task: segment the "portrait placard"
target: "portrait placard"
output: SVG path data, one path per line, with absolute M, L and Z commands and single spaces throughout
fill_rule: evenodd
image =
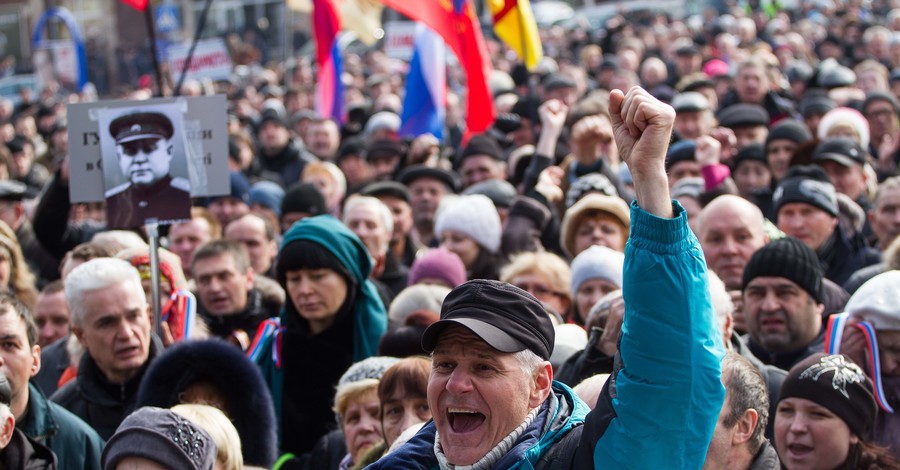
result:
M 190 218 L 191 199 L 190 195 L 191 183 L 188 176 L 184 138 L 183 114 L 176 103 L 118 108 L 103 108 L 97 111 L 100 133 L 102 169 L 107 207 L 107 226 L 111 228 L 136 228 L 153 219 L 162 224 L 172 223 Z
M 175 175 L 190 180 L 188 185 L 191 197 L 201 197 L 226 194 L 230 192 L 227 161 L 228 157 L 228 140 L 226 126 L 227 109 L 225 97 L 219 95 L 206 97 L 159 98 L 141 101 L 115 100 L 69 104 L 68 109 L 70 164 L 70 197 L 72 202 L 93 202 L 106 200 L 106 190 L 116 187 L 111 183 L 107 187 L 106 176 L 123 184 L 125 179 L 116 159 L 112 159 L 117 147 L 115 138 L 110 132 L 109 126 L 118 116 L 162 106 L 173 125 L 173 146 L 172 171 Z M 115 165 L 109 172 L 103 171 L 108 164 Z

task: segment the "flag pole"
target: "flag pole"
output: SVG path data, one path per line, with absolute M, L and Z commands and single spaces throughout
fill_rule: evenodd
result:
M 153 16 L 149 3 L 144 9 L 145 21 L 150 41 L 152 60 L 155 72 L 157 83 L 157 97 L 164 97 L 163 91 L 162 74 L 158 58 L 155 30 L 153 23 Z
M 212 0 L 206 0 L 203 8 L 198 26 L 195 31 L 194 37 L 185 60 L 176 86 L 173 93 L 175 97 L 180 96 L 181 90 L 193 57 L 197 45 L 201 36 L 207 20 L 209 10 L 211 6 Z
M 520 29 L 520 45 L 522 49 L 522 61 L 525 71 L 525 75 L 527 87 L 527 98 L 531 102 L 528 110 L 531 123 L 531 134 L 537 137 L 537 132 L 539 125 L 538 106 L 535 79 L 528 66 L 528 59 L 529 49 L 527 46 L 527 41 L 525 31 L 525 20 L 524 16 L 521 12 L 521 8 L 518 8 L 519 11 L 518 18 Z M 555 162 L 555 155 L 549 155 L 550 158 Z M 513 0 L 518 6 L 519 0 Z

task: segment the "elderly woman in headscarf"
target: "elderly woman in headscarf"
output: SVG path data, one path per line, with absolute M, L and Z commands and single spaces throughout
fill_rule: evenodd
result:
M 251 356 L 261 367 L 274 399 L 276 417 L 279 422 L 280 450 L 299 456 L 309 451 L 320 437 L 328 431 L 336 419 L 331 407 L 335 384 L 352 363 L 375 355 L 379 339 L 387 327 L 387 314 L 376 288 L 369 279 L 373 261 L 359 238 L 331 215 L 304 218 L 295 224 L 284 234 L 276 268 L 278 281 L 287 292 L 288 300 L 279 319 L 264 322 L 250 350 Z

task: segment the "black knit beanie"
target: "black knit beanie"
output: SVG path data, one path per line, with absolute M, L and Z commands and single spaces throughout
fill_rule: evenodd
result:
M 742 290 L 746 289 L 748 284 L 757 277 L 780 277 L 785 278 L 795 283 L 804 290 L 819 303 L 823 302 L 822 282 L 822 269 L 814 251 L 797 239 L 788 237 L 773 241 L 756 251 L 750 259 L 744 269 L 742 283 Z
M 323 214 L 327 212 L 324 197 L 318 189 L 312 183 L 296 183 L 289 188 L 282 200 L 281 213 L 284 214 L 295 212 L 307 213 L 311 216 Z
M 805 124 L 795 119 L 787 118 L 780 121 L 771 128 L 766 140 L 766 148 L 772 141 L 779 140 L 788 140 L 798 144 L 802 144 L 812 140 L 812 135 Z
M 778 400 L 789 398 L 803 398 L 814 402 L 826 408 L 842 419 L 856 436 L 862 439 L 866 439 L 875 419 L 877 407 L 873 392 L 873 386 L 860 367 L 843 355 L 827 355 L 823 353 L 816 353 L 793 366 L 784 380 Z
M 480 134 L 472 137 L 462 153 L 459 160 L 460 164 L 467 158 L 474 155 L 485 155 L 499 161 L 503 161 L 503 152 L 496 139 L 484 134 Z
M 674 165 L 683 161 L 696 161 L 696 143 L 691 140 L 682 140 L 670 145 L 668 150 L 665 163 L 666 171 L 669 172 Z
M 751 143 L 741 148 L 736 155 L 732 164 L 732 167 L 735 172 L 739 168 L 741 164 L 747 161 L 755 161 L 763 163 L 764 165 L 768 165 L 765 150 L 762 144 L 758 143 Z
M 815 165 L 792 167 L 785 176 L 773 194 L 772 199 L 777 212 L 784 204 L 798 202 L 809 204 L 821 209 L 834 217 L 838 217 L 838 207 L 836 191 L 824 170 Z

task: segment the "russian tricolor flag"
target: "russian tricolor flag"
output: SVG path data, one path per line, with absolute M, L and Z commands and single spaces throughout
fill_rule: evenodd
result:
M 316 109 L 320 116 L 333 118 L 339 124 L 343 122 L 343 112 L 342 108 L 343 96 L 343 86 L 341 81 L 342 63 L 337 37 L 341 27 L 341 20 L 337 9 L 334 0 L 313 0 L 313 29 L 317 50 L 317 63 L 318 67 L 317 78 L 317 94 Z
M 445 47 L 443 39 L 423 24 L 417 23 L 414 44 L 414 51 L 407 77 L 404 101 L 402 109 L 400 135 L 414 137 L 424 134 L 432 134 L 442 143 L 445 121 L 447 92 L 445 62 Z

